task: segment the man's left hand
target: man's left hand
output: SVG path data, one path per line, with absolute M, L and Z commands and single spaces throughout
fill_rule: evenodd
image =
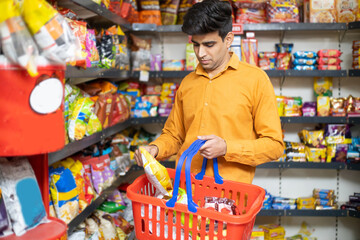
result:
M 203 136 L 198 136 L 199 139 L 203 140 L 207 140 L 203 146 L 199 149 L 200 154 L 204 157 L 208 159 L 211 159 L 216 158 L 221 156 L 225 156 L 227 150 L 227 146 L 225 140 L 215 135 L 207 135 Z

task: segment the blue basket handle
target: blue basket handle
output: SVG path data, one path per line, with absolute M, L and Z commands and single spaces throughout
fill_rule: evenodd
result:
M 180 180 L 181 171 L 184 161 L 187 160 L 185 167 L 186 187 L 188 203 L 188 210 L 195 213 L 197 210 L 198 205 L 193 201 L 192 196 L 191 176 L 190 174 L 192 158 L 194 157 L 201 147 L 207 141 L 198 139 L 192 143 L 188 149 L 184 151 L 179 160 L 176 171 L 175 177 L 172 197 L 166 204 L 167 207 L 174 207 L 177 200 L 178 191 Z M 215 182 L 218 184 L 223 184 L 223 178 L 219 175 L 217 158 L 213 159 L 214 174 Z M 202 180 L 205 173 L 207 163 L 207 159 L 205 157 L 203 160 L 202 169 L 200 173 L 199 173 L 194 177 L 198 180 Z
M 166 206 L 169 207 L 174 207 L 177 200 L 178 191 L 180 182 L 180 177 L 183 164 L 188 154 L 196 145 L 200 144 L 199 142 L 195 141 L 190 145 L 190 147 L 183 152 L 179 160 L 177 165 L 174 183 L 172 197 L 171 199 L 167 201 Z

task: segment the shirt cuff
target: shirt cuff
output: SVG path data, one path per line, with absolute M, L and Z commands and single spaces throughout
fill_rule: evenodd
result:
M 158 161 L 158 159 L 162 159 L 162 157 L 164 154 L 164 147 L 162 142 L 158 141 L 157 142 L 156 140 L 152 142 L 148 145 L 152 145 L 157 146 L 158 150 L 158 152 L 156 156 L 155 157 Z

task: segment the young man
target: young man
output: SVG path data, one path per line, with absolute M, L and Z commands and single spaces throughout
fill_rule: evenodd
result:
M 275 96 L 273 87 L 267 75 L 261 69 L 239 61 L 238 56 L 228 51 L 234 37 L 232 30 L 232 10 L 230 5 L 227 1 L 211 0 L 205 0 L 192 6 L 184 17 L 183 32 L 191 36 L 195 53 L 199 62 L 197 69 L 184 78 L 177 92 L 173 108 L 160 137 L 145 148 L 159 160 L 165 159 L 177 153 L 177 161 L 182 153 L 198 138 L 208 141 L 200 148 L 200 153 L 193 158 L 191 171 L 195 173 L 200 172 L 204 156 L 209 159 L 206 170 L 206 175 L 213 176 L 213 165 L 211 159 L 218 157 L 219 173 L 225 179 L 248 183 L 252 182 L 257 165 L 279 158 L 283 152 L 284 145 L 282 139 L 280 119 L 278 115 Z M 138 149 L 135 153 L 135 159 L 138 165 L 142 165 L 141 155 Z

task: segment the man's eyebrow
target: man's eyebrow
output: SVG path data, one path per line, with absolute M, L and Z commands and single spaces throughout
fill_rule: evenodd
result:
M 203 42 L 200 44 L 205 44 L 205 45 L 209 44 L 213 44 L 217 42 L 215 41 L 206 41 L 208 42 Z M 193 43 L 198 44 L 199 44 L 199 43 L 193 40 L 191 40 Z

